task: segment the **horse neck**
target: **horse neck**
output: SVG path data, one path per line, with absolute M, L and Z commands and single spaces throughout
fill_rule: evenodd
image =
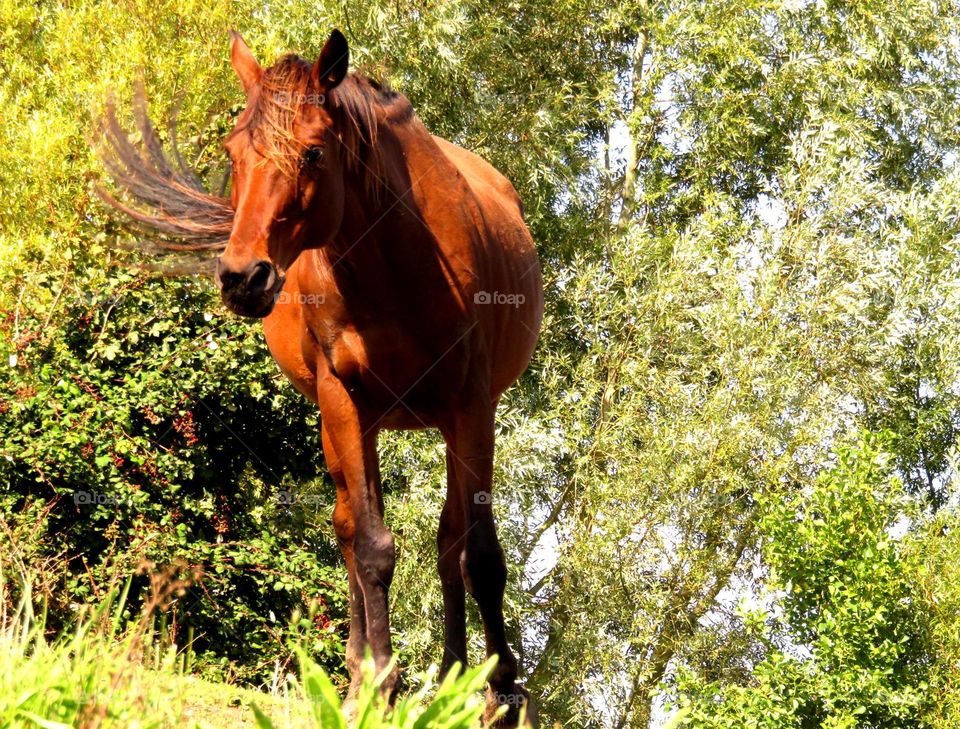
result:
M 429 133 L 415 116 L 401 123 L 386 122 L 380 127 L 379 148 L 381 163 L 380 175 L 382 182 L 375 191 L 364 176 L 374 172 L 368 168 L 350 173 L 346 177 L 344 222 L 331 244 L 331 251 L 339 257 L 349 259 L 363 254 L 380 245 L 414 244 L 417 240 L 431 237 L 423 221 L 424 215 L 415 196 L 410 194 L 426 173 L 435 174 L 444 163 L 449 164 Z

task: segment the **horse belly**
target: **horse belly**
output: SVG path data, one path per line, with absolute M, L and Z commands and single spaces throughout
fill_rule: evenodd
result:
M 435 138 L 440 147 L 464 177 L 476 206 L 476 216 L 473 220 L 478 235 L 458 251 L 452 241 L 451 258 L 461 264 L 459 285 L 472 297 L 473 313 L 482 325 L 489 359 L 491 398 L 495 400 L 520 377 L 529 363 L 538 340 L 543 310 L 542 281 L 536 247 L 524 221 L 519 197 L 510 182 L 482 158 L 442 139 Z
M 487 344 L 491 357 L 491 396 L 495 400 L 522 375 L 530 362 L 538 340 L 543 312 L 543 294 L 541 273 L 536 249 L 526 228 L 516 226 L 500 231 L 498 255 L 489 255 L 482 279 L 478 284 L 480 291 L 474 294 L 475 309 L 487 335 Z

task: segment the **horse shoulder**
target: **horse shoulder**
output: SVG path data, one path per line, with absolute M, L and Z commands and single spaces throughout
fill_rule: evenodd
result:
M 290 267 L 283 289 L 271 314 L 263 320 L 263 331 L 269 350 L 281 369 L 297 390 L 315 402 L 317 398 L 316 377 L 313 370 L 308 366 L 303 354 L 302 343 L 304 328 L 302 313 L 304 297 L 299 288 L 297 275 L 298 261 Z

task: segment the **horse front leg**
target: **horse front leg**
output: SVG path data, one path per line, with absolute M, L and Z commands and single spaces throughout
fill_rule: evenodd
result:
M 518 663 L 507 641 L 503 609 L 503 599 L 507 576 L 504 554 L 497 536 L 492 505 L 492 486 L 494 447 L 494 407 L 486 398 L 478 397 L 453 416 L 452 455 L 460 490 L 461 506 L 465 521 L 464 546 L 460 559 L 461 572 L 467 590 L 475 599 L 483 622 L 487 656 L 498 655 L 498 662 L 490 679 L 485 719 L 491 727 L 517 727 L 521 707 L 526 706 L 527 726 L 536 726 L 536 710 L 526 689 L 517 683 Z M 501 706 L 507 706 L 506 713 L 496 721 L 491 721 L 493 714 Z
M 324 429 L 335 453 L 345 487 L 344 503 L 348 505 L 352 523 L 352 558 L 357 584 L 361 593 L 366 642 L 372 653 L 377 673 L 382 671 L 391 663 L 392 651 L 389 620 L 388 593 L 394 572 L 396 557 L 393 536 L 383 523 L 382 496 L 376 442 L 377 430 L 366 423 L 340 380 L 330 374 L 318 380 L 318 399 Z M 392 700 L 399 672 L 395 666 L 382 685 L 380 690 Z
M 355 700 L 362 682 L 361 664 L 367 644 L 365 610 L 363 596 L 357 575 L 354 554 L 355 523 L 349 500 L 349 493 L 340 462 L 324 423 L 321 428 L 324 454 L 328 469 L 336 487 L 336 501 L 332 516 L 333 526 L 346 567 L 348 576 L 350 621 L 345 660 L 350 679 L 346 702 L 350 704 Z

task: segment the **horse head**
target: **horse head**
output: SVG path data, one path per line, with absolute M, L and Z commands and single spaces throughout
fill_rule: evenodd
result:
M 353 122 L 342 113 L 346 106 L 333 94 L 347 76 L 349 53 L 346 37 L 334 29 L 314 64 L 289 55 L 264 71 L 240 35 L 232 31 L 231 61 L 247 95 L 247 105 L 225 143 L 232 170 L 231 205 L 235 212 L 230 238 L 216 265 L 215 279 L 225 305 L 239 315 L 261 318 L 269 314 L 284 283 L 285 272 L 303 250 L 318 247 L 338 232 L 343 215 L 346 157 L 353 152 L 341 142 L 344 124 Z

